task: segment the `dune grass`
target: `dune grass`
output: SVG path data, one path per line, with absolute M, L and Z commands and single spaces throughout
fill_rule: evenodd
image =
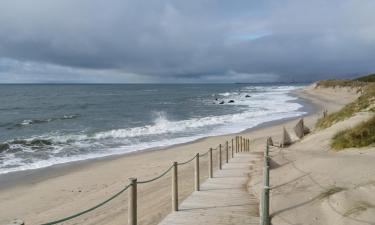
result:
M 323 129 L 331 126 L 335 123 L 339 121 L 341 121 L 348 118 L 352 116 L 356 113 L 362 111 L 367 110 L 375 112 L 375 83 L 369 83 L 371 84 L 366 83 L 368 84 L 362 88 L 362 94 L 358 99 L 342 108 L 340 111 L 330 114 L 324 118 L 322 118 L 317 121 L 316 128 L 321 129 Z
M 331 144 L 332 149 L 336 150 L 340 150 L 345 148 L 356 147 L 363 147 L 371 145 L 375 145 L 375 114 L 370 120 L 363 122 L 355 127 L 338 132 L 332 139 Z
M 371 203 L 364 201 L 361 201 L 357 202 L 342 215 L 346 216 L 350 216 L 354 214 L 359 214 L 365 211 L 370 208 L 374 208 L 374 204 L 373 206 Z
M 330 196 L 343 191 L 347 189 L 340 187 L 334 186 L 329 188 L 323 192 L 319 194 L 318 199 L 325 199 L 330 197 Z
M 359 88 L 363 87 L 367 85 L 367 83 L 362 81 L 356 80 L 321 80 L 316 83 L 316 86 L 319 87 L 329 88 L 344 87 L 355 88 Z
M 374 74 L 370 74 L 366 76 L 360 77 L 355 79 L 356 81 L 369 82 L 375 82 L 375 72 Z

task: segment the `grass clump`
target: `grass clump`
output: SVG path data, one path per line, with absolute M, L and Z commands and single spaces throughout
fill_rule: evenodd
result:
M 365 211 L 370 208 L 374 208 L 374 206 L 373 205 L 369 203 L 364 201 L 359 201 L 361 202 L 356 202 L 353 207 L 347 210 L 344 214 L 344 216 L 349 216 L 355 214 L 359 214 Z
M 347 129 L 339 132 L 334 136 L 331 142 L 331 145 L 332 149 L 336 150 L 340 150 L 345 148 L 356 147 L 363 147 L 375 144 L 375 114 L 370 120 L 363 122 L 360 124 L 352 128 Z
M 334 80 L 323 80 L 319 81 L 316 83 L 316 87 L 333 88 L 340 87 L 359 88 L 366 86 L 367 83 L 362 81 L 356 80 L 338 80 L 332 79 Z
M 321 200 L 326 198 L 330 197 L 330 196 L 345 190 L 345 188 L 333 186 L 333 187 L 330 188 L 326 190 L 320 194 L 319 193 L 318 199 L 322 199 Z
M 366 76 L 360 77 L 355 79 L 356 81 L 369 82 L 375 82 L 375 72 L 374 74 L 370 74 Z
M 351 103 L 343 107 L 340 111 L 330 114 L 324 118 L 319 119 L 317 122 L 316 127 L 319 129 L 323 129 L 331 126 L 335 123 L 339 121 L 341 121 L 348 118 L 352 116 L 356 113 L 365 110 L 367 110 L 375 112 L 375 83 L 370 83 L 372 84 L 368 84 L 363 88 L 362 89 L 362 94 L 358 99 Z

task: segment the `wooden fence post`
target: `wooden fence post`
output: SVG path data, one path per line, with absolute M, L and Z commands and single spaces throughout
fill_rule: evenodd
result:
M 243 152 L 243 139 L 241 135 L 240 139 L 241 147 L 241 152 Z
M 195 167 L 195 190 L 198 191 L 200 190 L 200 181 L 199 166 L 199 153 L 196 154 Z
M 264 157 L 264 178 L 263 183 L 262 202 L 261 222 L 261 225 L 269 225 L 269 180 L 269 159 L 268 157 L 269 147 L 267 143 Z
M 238 136 L 235 137 L 236 141 L 236 153 L 238 153 Z
M 208 166 L 209 172 L 208 170 L 209 174 L 209 178 L 213 178 L 213 165 L 212 152 L 212 148 L 210 148 L 209 151 L 209 157 Z
M 129 196 L 128 203 L 128 225 L 137 225 L 137 178 L 129 178 L 130 186 L 131 184 L 130 188 L 128 192 Z
M 219 148 L 219 158 L 218 156 L 219 160 L 218 158 L 219 162 L 218 161 L 219 164 L 219 170 L 223 169 L 222 168 L 222 146 L 220 143 Z
M 234 158 L 234 141 L 232 137 L 231 142 L 231 148 L 232 152 L 231 150 L 232 158 Z
M 228 163 L 229 151 L 228 153 L 229 149 L 229 145 L 227 140 L 226 142 L 226 163 Z
M 173 163 L 172 180 L 172 210 L 174 211 L 178 211 L 178 163 L 176 162 Z

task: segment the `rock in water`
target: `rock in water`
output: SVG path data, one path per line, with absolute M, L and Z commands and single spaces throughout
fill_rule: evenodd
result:
M 222 101 L 218 104 L 224 104 L 226 102 Z
M 292 145 L 292 141 L 291 138 L 289 134 L 286 130 L 284 126 L 283 128 L 283 132 L 281 144 L 281 147 L 285 147 L 290 145 L 291 143 Z
M 244 96 L 247 98 L 252 97 L 249 95 Z
M 232 100 L 229 100 L 228 103 L 234 103 L 236 101 Z

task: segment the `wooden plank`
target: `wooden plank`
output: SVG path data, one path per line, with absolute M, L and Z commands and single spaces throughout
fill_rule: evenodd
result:
M 254 155 L 247 153 L 240 153 L 230 160 L 228 164 L 223 165 L 223 169 L 216 172 L 213 178 L 209 179 L 201 185 L 201 191 L 194 191 L 179 207 L 179 211 L 170 213 L 159 225 L 198 225 L 200 224 L 211 225 L 250 224 L 259 224 L 259 218 L 258 213 L 259 205 L 258 201 L 252 194 L 247 191 L 247 184 L 249 177 L 251 161 L 255 159 Z

